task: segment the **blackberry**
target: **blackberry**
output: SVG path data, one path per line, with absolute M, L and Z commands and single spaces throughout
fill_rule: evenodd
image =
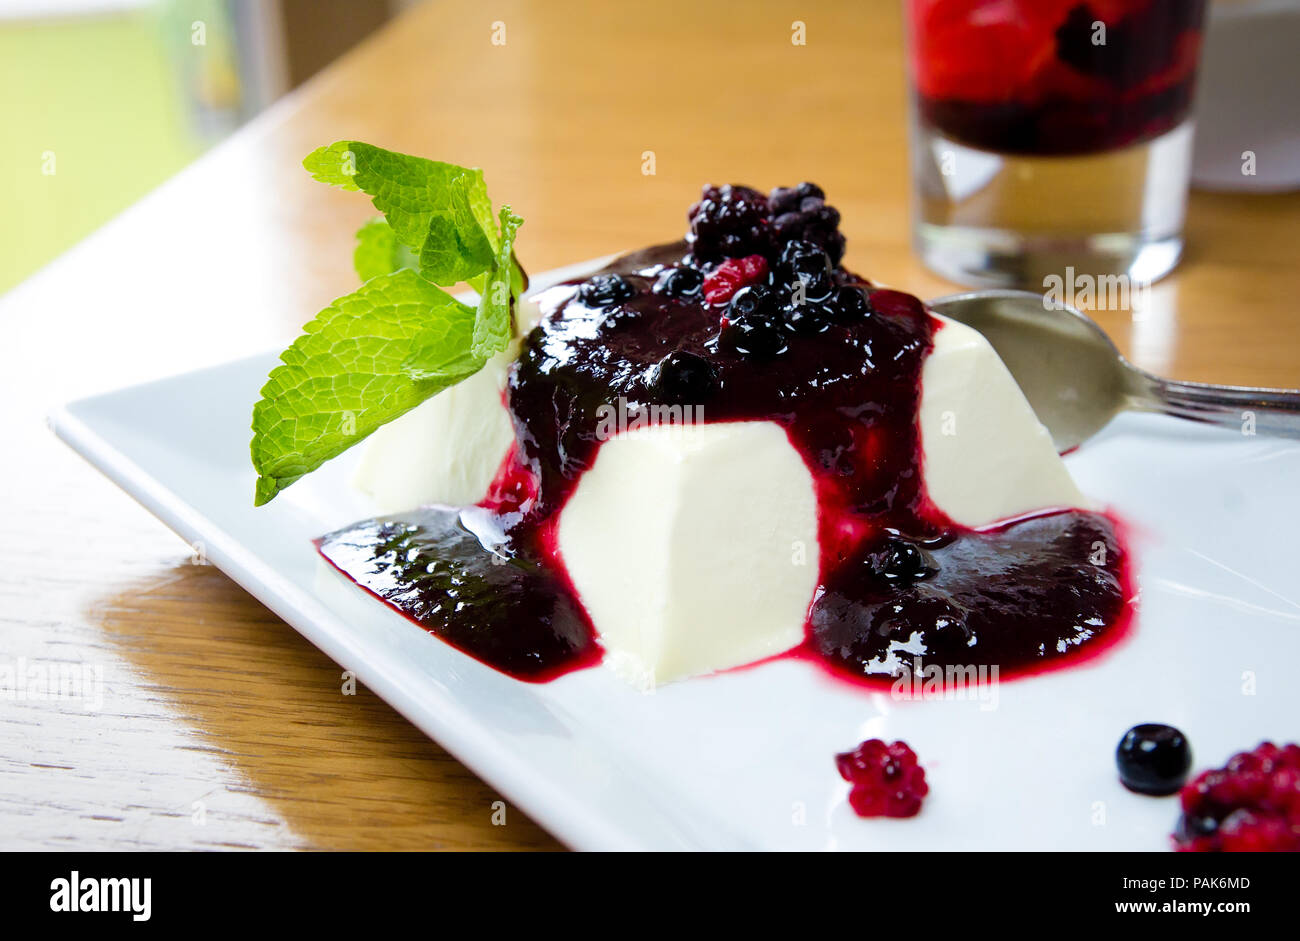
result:
M 844 254 L 845 240 L 838 230 L 841 215 L 834 207 L 826 204 L 823 191 L 812 184 L 806 183 L 792 189 L 777 188 L 768 199 L 768 207 L 772 217 L 771 225 L 772 237 L 777 244 L 795 240 L 811 242 L 826 253 L 833 265 L 838 265 Z
M 689 228 L 688 241 L 695 259 L 707 262 L 766 253 L 770 246 L 768 200 L 762 193 L 745 186 L 725 185 L 720 187 L 706 186 L 699 201 L 688 212 Z
M 672 297 L 688 297 L 697 293 L 703 284 L 704 276 L 697 268 L 689 267 L 673 267 L 662 274 L 656 284 L 654 290 L 659 293 Z
M 581 285 L 578 291 L 578 298 L 586 306 L 592 308 L 610 308 L 636 295 L 637 290 L 631 282 L 617 274 L 596 275 Z
M 808 182 L 803 182 L 794 187 L 778 187 L 773 189 L 768 199 L 769 212 L 774 216 L 798 210 L 802 201 L 806 198 L 817 198 L 824 199 L 825 194 L 818 185 Z
M 670 404 L 687 405 L 698 404 L 708 397 L 715 387 L 716 377 L 713 367 L 706 359 L 693 353 L 679 350 L 667 355 L 652 368 L 650 376 L 650 390 L 660 401 Z

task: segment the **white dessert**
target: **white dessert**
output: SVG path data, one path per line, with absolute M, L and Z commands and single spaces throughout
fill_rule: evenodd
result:
M 457 506 L 474 504 L 482 499 L 514 440 L 514 429 L 503 399 L 507 370 L 519 351 L 516 342 L 489 360 L 482 370 L 421 404 L 400 418 L 377 429 L 367 442 L 352 484 L 371 497 L 376 513 L 385 514 L 433 503 Z M 516 312 L 516 335 L 530 331 L 542 314 L 534 299 L 524 299 Z
M 559 518 L 559 545 L 566 569 L 608 652 L 610 665 L 636 685 L 650 686 L 750 662 L 788 650 L 802 641 L 804 620 L 818 580 L 817 507 L 811 474 L 781 426 L 771 422 L 732 422 L 715 424 L 649 427 L 620 435 L 602 444 L 594 464 L 582 477 Z
M 367 441 L 353 484 L 372 498 L 376 513 L 392 513 L 430 503 L 468 506 L 482 499 L 514 439 L 514 429 L 502 398 L 507 369 L 517 353 L 513 346 L 489 360 L 482 370 L 431 398 L 398 419 L 378 428 Z
M 818 576 L 817 509 L 810 472 L 780 426 L 772 422 L 733 422 L 685 426 L 651 426 L 606 440 L 560 515 L 559 544 L 568 572 L 616 671 L 638 685 L 659 684 L 772 656 L 799 644 Z M 925 484 L 935 505 L 960 525 L 979 528 L 1044 509 L 1087 506 L 1021 390 L 986 339 L 970 327 L 944 320 L 922 369 L 920 419 Z M 513 441 L 513 428 L 501 394 L 511 349 L 470 380 L 448 390 L 374 434 L 356 480 L 383 512 L 426 503 L 468 504 L 480 501 Z
M 1047 431 L 992 346 L 976 329 L 939 316 L 944 325 L 935 333 L 933 350 L 923 364 L 921 383 L 922 397 L 919 414 L 925 482 L 930 497 L 939 509 L 960 525 L 976 528 L 1049 508 L 1086 508 L 1088 503 L 1071 478 Z

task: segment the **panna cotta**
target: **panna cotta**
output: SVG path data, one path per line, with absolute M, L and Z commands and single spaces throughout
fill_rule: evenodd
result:
M 445 391 L 373 435 L 355 481 L 390 515 L 327 535 L 320 552 L 345 574 L 462 649 L 520 678 L 541 679 L 602 659 L 636 686 L 661 684 L 801 649 L 843 676 L 889 680 L 917 656 L 942 665 L 997 664 L 1004 672 L 1049 665 L 1101 646 L 1126 609 L 1125 552 L 1109 519 L 1091 510 L 1005 366 L 981 334 L 932 313 L 911 295 L 873 285 L 843 268 L 838 216 L 815 186 L 807 184 L 763 195 L 742 187 L 709 188 L 691 213 L 688 240 L 622 257 L 603 270 L 541 293 L 517 313 L 517 342 L 471 379 Z

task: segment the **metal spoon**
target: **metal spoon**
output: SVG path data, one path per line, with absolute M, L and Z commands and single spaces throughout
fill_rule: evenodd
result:
M 1227 386 L 1169 380 L 1147 373 L 1128 362 L 1098 325 L 1082 312 L 1068 306 L 1048 307 L 1039 293 L 1009 290 L 990 290 L 946 296 L 927 303 L 932 310 L 981 332 L 1000 355 L 1061 453 L 1073 449 L 1104 427 L 1118 412 L 1128 409 L 1157 412 L 1238 430 L 1253 427 L 1258 433 L 1300 438 L 1300 390 Z

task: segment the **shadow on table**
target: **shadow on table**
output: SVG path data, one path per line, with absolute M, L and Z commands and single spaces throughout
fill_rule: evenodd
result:
M 292 830 L 313 846 L 332 849 L 559 849 L 559 844 L 517 809 L 507 809 L 507 826 L 493 826 L 493 803 L 501 797 L 366 688 L 356 685 L 355 695 L 344 695 L 340 668 L 214 567 L 182 564 L 92 604 L 86 614 L 171 705 L 194 722 L 197 731 L 257 795 L 281 813 Z

